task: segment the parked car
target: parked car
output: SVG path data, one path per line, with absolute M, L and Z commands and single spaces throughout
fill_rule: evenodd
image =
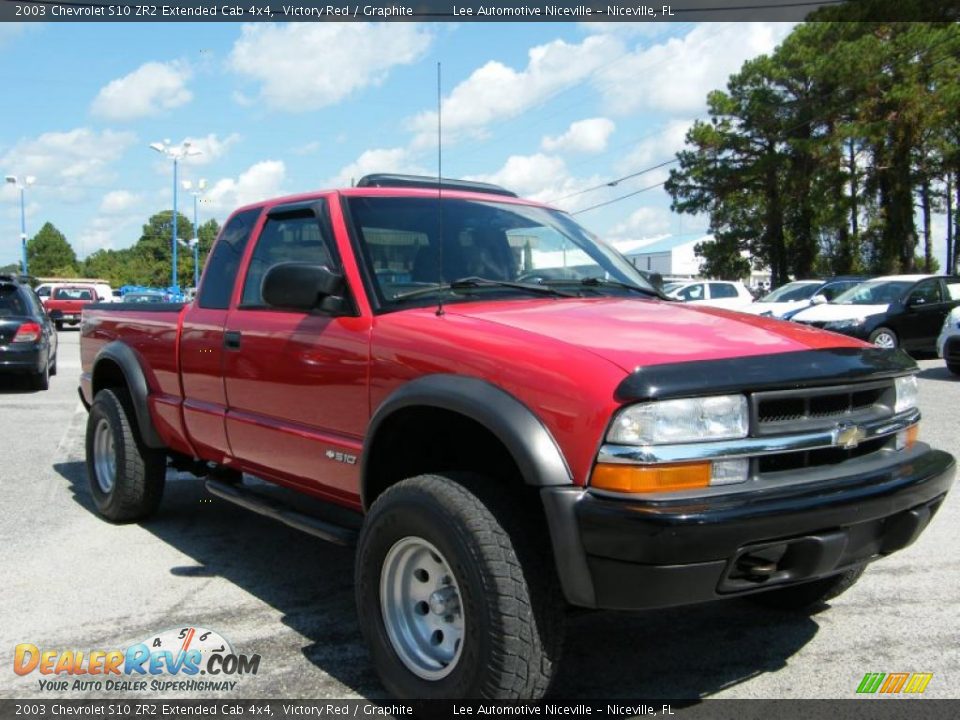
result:
M 901 351 L 881 351 L 841 335 L 665 300 L 623 257 L 582 229 L 570 215 L 484 184 L 431 179 L 374 175 L 353 187 L 258 202 L 230 215 L 213 247 L 193 304 L 97 306 L 86 310 L 81 339 L 81 395 L 87 408 L 86 464 L 93 504 L 111 522 L 145 519 L 160 507 L 167 464 L 204 476 L 209 492 L 327 540 L 356 547 L 355 590 L 361 628 L 386 691 L 403 698 L 540 698 L 559 669 L 567 605 L 630 611 L 744 596 L 771 607 L 799 609 L 818 605 L 854 584 L 866 564 L 903 548 L 920 535 L 951 487 L 955 459 L 918 440 L 917 364 Z M 268 481 L 245 485 L 242 472 Z
M 57 364 L 57 335 L 38 297 L 26 282 L 21 282 L 17 276 L 0 275 L 0 374 L 16 373 L 30 375 L 37 390 L 48 390 L 50 375 L 56 374 Z
M 128 292 L 123 298 L 123 302 L 130 303 L 162 303 L 171 302 L 170 297 L 164 293 L 156 292 Z
M 79 325 L 83 307 L 100 301 L 96 288 L 91 285 L 61 285 L 54 288 L 50 297 L 45 305 L 46 311 L 55 324 L 57 330 L 61 330 L 65 324 L 72 325 Z
M 960 304 L 960 277 L 924 275 L 895 275 L 876 278 L 859 284 L 838 296 L 831 303 L 816 305 L 799 312 L 790 319 L 796 322 L 841 333 L 870 342 L 882 348 L 901 348 L 914 351 L 935 351 L 938 334 L 948 313 Z
M 690 304 L 735 309 L 741 309 L 753 302 L 753 297 L 742 282 L 710 280 L 711 281 L 692 281 L 673 286 L 668 290 L 664 288 L 665 293 L 670 297 Z
M 786 319 L 797 312 L 812 305 L 831 301 L 845 291 L 867 279 L 863 277 L 839 277 L 826 280 L 819 279 L 794 281 L 785 284 L 741 310 L 756 315 Z
M 960 307 L 955 307 L 947 315 L 937 340 L 937 349 L 938 357 L 943 358 L 949 371 L 954 374 L 960 375 Z

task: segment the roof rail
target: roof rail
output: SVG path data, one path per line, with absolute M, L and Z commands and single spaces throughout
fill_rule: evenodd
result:
M 439 182 L 436 177 L 379 173 L 364 176 L 357 182 L 356 187 L 415 188 L 442 189 L 465 191 L 499 195 L 517 198 L 517 194 L 502 187 L 488 183 L 447 178 L 441 178 Z
M 34 278 L 32 276 L 20 274 L 0 273 L 0 282 L 20 284 L 31 284 Z

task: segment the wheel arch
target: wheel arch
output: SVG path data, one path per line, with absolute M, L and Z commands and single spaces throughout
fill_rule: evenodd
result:
M 129 393 L 133 406 L 136 422 L 136 432 L 147 447 L 158 449 L 166 447 L 154 426 L 150 415 L 148 402 L 149 388 L 144 371 L 136 354 L 129 346 L 119 341 L 112 341 L 103 347 L 98 353 L 94 361 L 91 376 L 91 393 L 94 398 L 99 390 L 115 387 L 124 387 Z
M 572 474 L 556 441 L 532 410 L 506 391 L 486 381 L 472 377 L 450 374 L 423 376 L 398 388 L 380 405 L 370 422 L 361 459 L 361 497 L 364 509 L 368 509 L 377 496 L 392 483 L 379 484 L 376 475 L 382 464 L 384 437 L 400 417 L 410 417 L 410 411 L 435 411 L 463 418 L 478 425 L 496 439 L 510 457 L 525 484 L 537 488 L 572 484 Z

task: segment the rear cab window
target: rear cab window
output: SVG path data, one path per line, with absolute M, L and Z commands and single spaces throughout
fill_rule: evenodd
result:
M 207 268 L 214 268 L 211 272 L 204 272 L 197 300 L 198 307 L 206 309 L 227 309 L 245 249 L 251 234 L 262 212 L 262 208 L 255 208 L 237 213 L 229 219 L 221 232 L 207 263 Z
M 72 288 L 67 287 L 55 289 L 53 297 L 57 300 L 86 301 L 92 301 L 96 300 L 95 294 L 91 289 L 85 288 Z

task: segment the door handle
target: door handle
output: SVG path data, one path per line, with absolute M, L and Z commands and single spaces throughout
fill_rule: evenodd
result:
M 224 333 L 224 347 L 229 350 L 239 350 L 241 343 L 241 332 L 237 331 L 229 331 Z

